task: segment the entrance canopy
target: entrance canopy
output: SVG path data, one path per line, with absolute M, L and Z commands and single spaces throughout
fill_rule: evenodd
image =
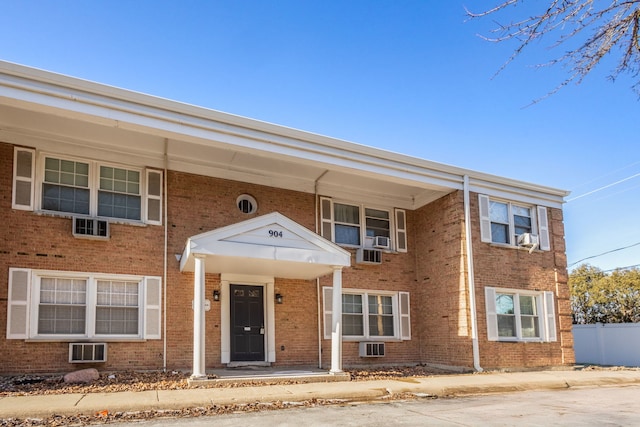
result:
M 335 268 L 349 267 L 352 254 L 281 214 L 276 212 L 194 236 L 188 239 L 181 260 L 180 271 L 195 271 L 194 256 L 206 256 L 206 273 L 235 273 L 310 280 L 333 272 Z

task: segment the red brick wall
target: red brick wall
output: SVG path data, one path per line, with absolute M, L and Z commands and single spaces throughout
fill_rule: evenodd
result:
M 564 237 L 563 217 L 560 209 L 549 209 L 551 251 L 536 251 L 530 254 L 528 250 L 523 250 L 484 243 L 480 241 L 478 205 L 477 194 L 471 193 L 471 201 L 474 266 L 481 365 L 484 369 L 512 367 L 517 368 L 565 365 L 574 363 L 573 342 L 571 330 L 571 313 L 569 305 L 569 294 Z M 486 308 L 484 290 L 486 286 L 539 291 L 552 291 L 556 296 L 556 318 L 558 341 L 549 343 L 533 342 L 487 342 Z
M 412 340 L 387 343 L 387 355 L 384 359 L 358 357 L 358 342 L 343 342 L 343 366 L 426 363 L 471 367 L 472 363 L 469 304 L 464 241 L 464 216 L 462 192 L 457 191 L 407 214 L 409 253 L 384 253 L 382 265 L 358 265 L 352 252 L 352 266 L 343 270 L 343 288 L 410 292 Z M 561 210 L 549 209 L 552 251 L 530 253 L 512 248 L 502 248 L 480 242 L 477 195 L 473 194 L 471 200 L 478 322 L 481 362 L 485 368 L 554 365 L 573 363 L 571 328 Z M 315 197 L 310 194 L 227 180 L 171 171 L 166 178 L 168 187 L 167 358 L 169 369 L 188 369 L 192 366 L 193 326 L 193 273 L 180 273 L 176 255 L 181 255 L 188 237 L 277 211 L 311 230 L 315 229 Z M 13 146 L 0 143 L 0 216 L 4 223 L 0 230 L 0 320 L 0 331 L 6 331 L 8 267 L 19 267 L 58 270 L 163 276 L 164 227 L 159 226 L 140 226 L 112 224 L 110 241 L 79 240 L 71 236 L 71 220 L 11 209 Z M 558 291 L 559 343 L 494 343 L 486 341 L 484 286 Z M 316 281 L 277 279 L 274 288 L 285 296 L 285 303 L 275 306 L 276 332 L 276 357 L 278 365 L 315 365 L 318 361 L 318 310 Z M 29 343 L 1 338 L 0 343 L 0 373 L 36 371 L 64 371 L 78 367 L 67 363 L 68 343 Z M 143 343 L 109 343 L 109 362 L 98 367 L 109 369 L 151 369 L 163 367 L 163 340 L 150 340 Z M 206 368 L 220 367 L 220 303 L 212 302 L 211 311 L 206 312 Z M 249 193 L 258 201 L 258 212 L 250 215 L 243 214 L 236 207 L 235 200 L 242 193 Z M 206 274 L 206 297 L 211 300 L 213 290 L 221 288 L 219 274 Z M 322 366 L 329 367 L 331 342 L 321 337 Z M 332 285 L 332 276 L 320 278 L 320 288 Z
M 416 260 L 416 295 L 421 309 L 414 312 L 420 333 L 421 361 L 424 363 L 455 366 L 472 366 L 471 335 L 467 287 L 467 280 L 465 275 L 464 224 L 464 214 L 462 192 L 454 192 L 410 213 L 408 217 L 412 238 L 411 242 Z
M 0 373 L 23 372 L 66 371 L 86 366 L 68 363 L 68 343 L 36 343 L 4 339 L 6 332 L 8 288 L 8 268 L 13 267 L 84 272 L 162 276 L 163 244 L 163 228 L 158 226 L 139 226 L 111 224 L 111 238 L 107 241 L 79 239 L 73 237 L 71 231 L 71 219 L 37 214 L 32 212 L 11 209 L 11 198 L 13 159 L 13 145 L 0 143 L 0 217 L 3 223 L 0 229 L 0 328 Z M 144 343 L 108 343 L 108 363 L 98 365 L 105 369 L 149 369 L 162 367 L 162 340 L 151 340 Z

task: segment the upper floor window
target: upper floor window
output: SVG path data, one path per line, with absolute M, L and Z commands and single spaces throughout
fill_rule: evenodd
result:
M 45 154 L 36 157 L 34 150 L 16 147 L 16 159 L 14 167 L 14 187 L 13 208 L 29 210 L 38 209 L 47 211 L 139 221 L 155 224 L 161 224 L 162 210 L 162 172 L 138 168 L 117 166 L 96 161 L 90 161 Z
M 481 241 L 517 246 L 522 235 L 530 235 L 527 245 L 537 241 L 536 248 L 549 251 L 550 247 L 547 208 L 542 206 L 534 206 L 492 199 L 485 195 L 479 195 L 481 230 Z
M 398 251 L 403 252 L 407 250 L 406 241 L 406 229 L 405 210 L 395 209 L 395 224 L 392 220 L 391 211 L 359 205 L 336 202 L 329 198 L 322 197 L 320 203 L 322 223 L 322 236 L 338 244 L 356 247 L 373 247 L 394 248 Z

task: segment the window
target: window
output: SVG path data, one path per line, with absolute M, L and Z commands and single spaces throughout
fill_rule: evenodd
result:
M 520 235 L 529 233 L 539 236 L 539 250 L 550 250 L 550 245 L 548 228 L 547 209 L 542 206 L 530 206 L 504 201 L 491 199 L 485 195 L 479 195 L 479 200 L 481 227 L 481 241 L 486 242 L 516 246 Z
M 371 237 L 380 236 L 390 238 L 390 225 L 389 212 L 381 210 L 366 208 L 365 210 L 366 232 L 366 237 Z
M 407 292 L 362 291 L 350 289 L 343 292 L 342 297 L 342 334 L 344 338 L 367 339 L 399 339 L 406 340 L 410 339 L 409 296 Z M 332 288 L 323 288 L 325 324 L 325 338 L 331 338 L 332 314 Z
M 335 243 L 359 246 L 360 244 L 360 236 L 361 232 L 360 227 L 360 210 L 359 206 L 345 205 L 346 204 L 334 203 Z
M 100 182 L 98 194 L 98 216 L 136 220 L 141 220 L 140 171 L 128 170 L 114 167 L 100 166 Z
M 41 335 L 52 334 L 84 334 L 85 328 L 87 279 L 79 279 L 42 277 L 40 285 L 40 298 L 38 310 L 38 328 L 37 333 Z
M 162 172 L 142 169 L 110 165 L 97 162 L 44 154 L 36 157 L 34 150 L 15 147 L 14 161 L 13 208 L 28 210 L 38 209 L 84 216 L 114 218 L 133 221 L 144 221 L 149 224 L 162 225 Z
M 89 215 L 90 211 L 89 168 L 88 163 L 65 160 L 49 157 L 45 157 L 44 176 L 42 187 L 42 209 L 47 210 L 80 214 Z
M 9 315 L 10 323 L 7 332 L 7 338 L 65 340 L 98 338 L 103 339 L 160 339 L 160 279 L 155 277 L 88 274 L 69 272 L 45 271 L 11 268 L 10 273 Z M 35 319 L 28 328 L 28 318 Z
M 556 341 L 555 322 L 555 313 L 552 292 L 534 292 L 492 288 L 488 287 L 485 291 L 487 310 L 487 320 L 488 336 L 490 340 L 507 341 Z
M 130 281 L 97 280 L 96 328 L 96 334 L 117 335 L 134 335 L 138 334 L 139 314 L 139 283 Z
M 370 248 L 380 245 L 384 247 L 390 247 L 389 242 L 395 237 L 395 249 L 400 252 L 406 252 L 406 225 L 405 210 L 395 209 L 395 234 L 394 232 L 391 211 L 359 205 L 335 202 L 328 198 L 322 197 L 320 204 L 320 213 L 322 220 L 322 236 L 341 245 Z M 382 241 L 374 239 L 383 237 Z

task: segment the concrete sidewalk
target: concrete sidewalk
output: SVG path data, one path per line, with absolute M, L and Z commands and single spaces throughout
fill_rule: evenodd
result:
M 573 387 L 625 385 L 640 385 L 640 371 L 631 370 L 609 371 L 605 370 L 583 371 L 562 370 L 512 373 L 492 373 L 449 375 L 421 378 L 410 377 L 393 380 L 379 380 L 352 382 L 318 382 L 301 384 L 254 386 L 231 388 L 197 388 L 181 390 L 164 390 L 152 391 L 4 397 L 0 399 L 0 420 L 6 418 L 42 418 L 53 415 L 92 415 L 105 410 L 110 413 L 151 410 L 164 410 L 260 402 L 298 402 L 313 399 L 332 399 L 348 401 L 356 401 L 380 399 L 395 393 L 412 393 L 419 397 L 434 396 L 442 397 L 530 390 L 561 389 Z

